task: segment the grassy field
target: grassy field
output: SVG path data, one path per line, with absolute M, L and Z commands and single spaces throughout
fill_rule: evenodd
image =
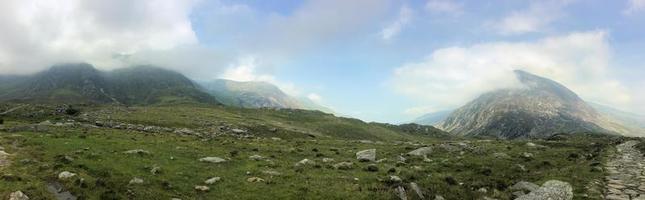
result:
M 1 170 L 0 197 L 4 198 L 14 191 L 21 190 L 32 199 L 50 199 L 54 196 L 47 188 L 58 183 L 80 199 L 370 199 L 396 199 L 395 187 L 404 186 L 410 199 L 417 198 L 409 183 L 416 183 L 427 198 L 438 194 L 448 199 L 477 199 L 485 197 L 501 199 L 513 199 L 509 187 L 522 180 L 539 184 L 552 179 L 569 182 L 574 188 L 575 199 L 601 199 L 597 183 L 605 176 L 600 167 L 616 138 L 596 135 L 578 135 L 549 140 L 529 141 L 537 145 L 527 145 L 527 141 L 483 140 L 453 138 L 431 131 L 421 130 L 404 132 L 402 128 L 380 124 L 370 124 L 317 112 L 288 110 L 251 110 L 216 107 L 137 107 L 133 108 L 113 107 L 78 107 L 82 112 L 75 116 L 51 113 L 51 107 L 30 106 L 5 117 L 5 131 L 0 131 L 0 144 L 10 156 L 11 164 Z M 230 134 L 219 134 L 207 137 L 189 136 L 166 133 L 153 133 L 88 126 L 50 127 L 46 130 L 7 131 L 15 127 L 47 120 L 55 122 L 69 119 L 80 121 L 111 120 L 130 123 L 182 128 L 186 127 L 206 133 L 216 131 L 217 127 L 226 126 L 248 130 L 254 137 L 240 137 Z M 378 162 L 358 162 L 354 153 L 367 149 L 376 149 Z M 426 159 L 404 154 L 424 146 L 432 147 L 433 151 Z M 225 163 L 204 163 L 198 159 L 212 156 L 226 158 Z M 77 173 L 75 177 L 60 181 L 57 176 L 62 171 Z M 335 169 L 333 165 L 342 162 L 354 163 L 351 169 Z M 221 177 L 220 181 L 208 186 L 204 181 L 213 177 Z M 128 154 L 123 152 L 141 148 L 150 153 Z M 205 192 L 196 190 L 197 185 L 207 185 L 210 190 Z M 295 166 L 302 159 L 309 159 L 315 163 Z M 139 184 L 129 184 L 134 177 L 144 180 Z M 262 178 L 262 182 L 248 182 L 251 177 Z M 390 176 L 399 176 L 401 181 L 390 181 Z M 249 159 L 254 155 L 263 156 L 258 160 Z M 323 158 L 334 159 L 323 163 Z

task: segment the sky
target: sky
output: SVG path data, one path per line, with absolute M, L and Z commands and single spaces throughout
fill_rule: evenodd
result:
M 275 84 L 290 95 L 310 99 L 334 110 L 340 114 L 368 121 L 403 123 L 427 113 L 457 108 L 485 92 L 516 85 L 511 71 L 520 69 L 555 80 L 567 86 L 586 100 L 637 113 L 645 113 L 645 29 L 645 0 L 496 0 L 486 1 L 464 0 L 313 0 L 291 1 L 231 0 L 113 0 L 109 1 L 95 0 L 7 0 L 0 9 L 0 74 L 24 74 L 37 72 L 57 63 L 87 62 L 102 70 L 145 64 L 156 65 L 178 71 L 196 80 L 224 78 L 241 81 L 265 81 Z

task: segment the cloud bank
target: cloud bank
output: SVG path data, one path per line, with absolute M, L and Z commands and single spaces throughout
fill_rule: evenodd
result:
M 532 42 L 499 42 L 485 43 L 464 47 L 453 47 L 438 49 L 421 61 L 408 63 L 396 68 L 390 81 L 397 92 L 408 96 L 422 102 L 420 106 L 409 109 L 409 113 L 422 108 L 439 108 L 458 107 L 475 98 L 482 93 L 500 88 L 517 87 L 518 82 L 511 71 L 519 69 L 550 78 L 564 84 L 586 100 L 627 108 L 635 106 L 634 100 L 628 88 L 612 77 L 610 66 L 611 51 L 607 39 L 607 33 L 600 31 L 573 33 L 558 37 L 550 37 Z
M 57 62 L 88 62 L 101 66 L 111 66 L 118 65 L 119 60 L 113 58 L 125 55 L 131 55 L 138 52 L 151 50 L 155 51 L 168 50 L 178 46 L 195 44 L 199 42 L 192 29 L 189 14 L 196 1 L 150 0 L 132 1 L 126 0 L 104 1 L 66 0 L 56 1 L 19 0 L 4 1 L 0 11 L 0 25 L 3 30 L 0 35 L 0 73 L 26 73 L 35 71 Z

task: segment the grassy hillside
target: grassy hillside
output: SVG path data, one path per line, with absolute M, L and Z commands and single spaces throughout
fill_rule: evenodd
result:
M 512 198 L 512 185 L 520 181 L 528 181 L 540 184 L 552 178 L 572 183 L 576 199 L 601 199 L 599 185 L 604 175 L 600 166 L 615 138 L 601 135 L 578 135 L 557 137 L 550 140 L 533 141 L 534 145 L 528 145 L 526 141 L 482 140 L 450 137 L 432 127 L 410 124 L 401 126 L 363 122 L 355 119 L 342 118 L 316 111 L 260 109 L 242 109 L 214 106 L 194 105 L 139 107 L 75 106 L 81 113 L 56 112 L 61 107 L 46 105 L 24 105 L 0 104 L 0 111 L 19 108 L 5 116 L 5 125 L 0 131 L 0 144 L 10 155 L 10 165 L 3 167 L 0 185 L 0 198 L 19 189 L 33 199 L 48 199 L 53 197 L 47 186 L 62 185 L 63 190 L 83 199 L 309 199 L 396 199 L 396 188 L 402 186 L 410 199 L 418 199 L 410 183 L 415 183 L 426 198 L 440 195 L 447 199 Z M 367 149 L 376 149 L 376 162 L 358 162 L 355 153 Z M 139 125 L 143 127 L 161 126 L 176 130 L 187 128 L 199 134 L 186 134 L 135 128 Z M 420 147 L 430 147 L 433 151 L 425 158 L 405 154 Z M 204 163 L 198 159 L 211 156 L 226 159 L 223 163 Z M 62 180 L 56 176 L 63 171 L 75 173 L 74 177 Z M 133 129 L 110 127 L 110 123 L 132 124 Z M 352 163 L 351 167 L 339 169 L 333 166 L 343 162 Z M 210 185 L 203 182 L 213 177 L 220 177 L 220 181 Z M 49 119 L 53 126 L 33 125 Z M 209 191 L 197 191 L 194 186 L 209 186 Z M 123 152 L 138 149 L 144 152 L 129 154 Z M 142 183 L 129 183 L 135 178 L 142 179 Z M 304 158 L 313 161 L 298 165 Z

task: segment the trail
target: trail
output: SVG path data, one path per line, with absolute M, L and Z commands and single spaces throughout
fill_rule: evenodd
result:
M 18 106 L 10 109 L 4 112 L 0 113 L 0 116 L 8 114 L 14 111 L 23 107 L 25 106 L 23 104 L 22 106 Z
M 640 200 L 645 200 L 645 159 L 640 151 L 633 147 L 640 142 L 636 141 L 628 141 L 616 146 L 617 151 L 616 154 L 612 155 L 605 168 L 608 174 L 606 178 L 607 183 L 606 188 L 606 194 L 605 199 L 612 200 L 631 200 L 635 199 Z

